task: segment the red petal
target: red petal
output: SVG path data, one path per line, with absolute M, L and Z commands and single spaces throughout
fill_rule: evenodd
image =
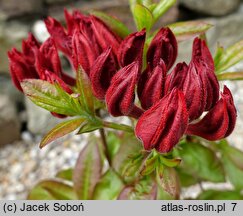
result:
M 138 88 L 138 95 L 143 109 L 148 109 L 154 104 L 161 99 L 164 95 L 165 82 L 167 70 L 166 71 L 166 66 L 163 60 L 161 60 L 159 64 L 154 68 L 152 72 L 149 72 L 149 69 L 144 72 L 141 76 L 139 81 Z
M 139 74 L 139 64 L 138 62 L 134 62 L 129 65 L 121 69 L 116 73 L 112 79 L 110 86 L 107 91 L 106 96 L 106 100 L 108 111 L 114 116 L 116 116 L 129 115 L 134 108 L 135 93 L 135 89 Z
M 142 66 L 143 49 L 145 41 L 146 36 L 146 32 L 147 31 L 143 30 L 142 31 L 131 34 L 124 39 L 120 45 L 118 52 L 118 59 L 121 66 L 122 67 L 123 67 L 133 62 L 134 61 L 139 61 Z
M 189 126 L 186 133 L 190 135 L 196 135 L 212 141 L 217 140 L 224 138 L 230 134 L 233 130 L 236 122 L 236 117 L 237 115 L 232 96 L 229 89 L 225 86 L 224 89 L 223 93 L 221 94 L 221 98 L 216 104 L 206 115 L 202 120 L 197 123 L 189 125 Z
M 60 49 L 70 60 L 72 56 L 71 37 L 72 36 L 67 35 L 66 31 L 65 30 L 62 25 L 58 21 L 51 17 L 48 17 L 45 21 L 46 26 L 48 31 L 53 38 L 58 49 Z
M 105 96 L 107 90 L 110 85 L 111 80 L 113 76 L 116 72 L 116 65 L 111 55 L 111 48 L 109 48 L 98 57 L 93 66 L 90 72 L 90 78 L 94 95 L 99 99 L 102 100 L 106 97 Z
M 140 117 L 136 126 L 135 132 L 137 137 L 142 140 L 145 150 L 151 150 L 154 148 L 158 151 L 162 153 L 168 152 L 178 143 L 180 139 L 183 135 L 186 130 L 188 123 L 188 115 L 185 101 L 184 96 L 182 92 L 176 89 L 175 89 L 170 93 L 168 94 L 148 110 Z
M 168 28 L 161 28 L 159 32 L 156 34 L 149 47 L 147 54 L 147 62 L 151 63 L 152 68 L 156 67 L 156 66 L 160 60 L 161 59 L 163 59 L 167 67 L 167 71 L 171 68 L 174 63 L 176 59 L 178 50 L 177 43 L 176 39 L 172 31 Z

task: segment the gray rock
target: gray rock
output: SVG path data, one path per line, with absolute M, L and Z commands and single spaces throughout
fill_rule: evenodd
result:
M 0 94 L 0 146 L 7 144 L 19 139 L 20 137 L 20 125 L 16 111 L 15 107 L 13 103 L 10 98 L 6 95 L 4 95 Z
M 22 40 L 27 37 L 28 33 L 30 30 L 30 26 L 17 21 L 12 21 L 14 22 L 5 23 L 1 23 L 0 21 L 0 45 L 1 49 L 0 56 L 1 61 L 0 62 L 0 73 L 9 73 L 9 66 L 7 54 L 7 51 L 11 50 L 13 47 L 20 48 L 21 48 Z
M 228 14 L 236 9 L 240 4 L 240 0 L 180 0 L 180 3 L 184 6 L 192 10 L 205 14 L 217 16 L 220 16 Z
M 57 118 L 51 115 L 50 112 L 46 111 L 46 110 L 41 108 L 36 105 L 31 101 L 27 98 L 26 99 L 27 120 L 27 126 L 28 130 L 34 134 L 38 134 L 43 135 L 47 133 L 50 130 L 57 124 L 63 120 Z
M 20 0 L 22 1 L 16 0 L 0 0 L 0 20 L 6 20 L 13 17 L 18 17 L 20 16 L 32 14 L 32 15 L 37 14 L 41 14 L 43 10 L 43 1 L 41 0 L 35 1 L 37 0 Z

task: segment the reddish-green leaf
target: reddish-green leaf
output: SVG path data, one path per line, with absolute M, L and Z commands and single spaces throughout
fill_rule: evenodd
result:
M 175 34 L 178 41 L 181 41 L 189 39 L 204 33 L 209 29 L 213 26 L 212 25 L 204 22 L 202 21 L 186 21 L 184 22 L 178 22 L 168 25 L 168 26 L 173 32 Z
M 67 134 L 70 133 L 75 130 L 79 127 L 81 126 L 81 124 L 85 122 L 85 119 L 83 118 L 77 118 L 79 119 L 74 119 L 70 120 L 60 123 L 54 127 L 51 131 L 49 131 L 47 135 L 45 135 L 40 144 L 40 148 L 42 148 L 51 142 L 61 137 L 62 137 Z
M 76 163 L 73 175 L 74 188 L 77 194 L 78 198 L 84 200 L 91 199 L 93 195 L 94 188 L 101 176 L 102 168 L 102 161 L 99 148 L 97 144 L 92 142 L 88 143 L 86 147 L 82 150 Z
M 77 72 L 77 85 L 78 91 L 80 95 L 80 101 L 87 113 L 92 114 L 94 113 L 94 98 L 92 92 L 91 86 L 89 78 L 85 72 L 80 66 Z
M 29 193 L 28 199 L 47 199 L 66 200 L 70 200 L 77 199 L 76 195 L 72 187 L 69 185 L 61 181 L 55 180 L 45 180 L 41 182 Z
M 56 175 L 56 178 L 58 178 L 69 181 L 72 181 L 73 173 L 73 169 L 71 168 L 63 170 L 59 171 Z
M 172 199 L 179 199 L 180 193 L 180 188 L 179 179 L 175 169 L 170 167 L 165 167 L 162 174 L 158 173 L 157 177 L 157 181 L 159 188 L 160 186 L 160 191 L 159 198 L 165 198 L 168 196 Z
M 92 14 L 99 18 L 105 23 L 118 35 L 123 38 L 124 38 L 131 33 L 130 32 L 126 25 L 116 18 L 100 11 L 91 11 L 91 15 Z

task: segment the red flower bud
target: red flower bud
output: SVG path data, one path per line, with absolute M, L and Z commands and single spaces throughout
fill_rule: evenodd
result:
M 121 40 L 121 38 L 111 31 L 109 27 L 103 22 L 101 20 L 94 16 L 91 16 L 92 26 L 93 31 L 96 38 L 98 42 L 102 49 L 102 50 L 106 50 L 107 48 L 112 47 L 112 50 L 114 54 L 117 54 Z
M 138 87 L 138 96 L 140 100 L 142 108 L 144 109 L 148 109 L 154 104 L 161 99 L 164 95 L 165 82 L 167 70 L 166 71 L 166 66 L 163 60 L 161 59 L 158 65 L 151 72 L 151 69 L 148 65 L 148 67 L 141 76 L 139 80 Z
M 49 38 L 42 44 L 39 50 L 36 50 L 36 61 L 35 65 L 41 79 L 45 80 L 45 72 L 46 70 L 50 71 L 54 73 L 60 77 L 62 72 L 61 64 L 60 61 L 58 53 L 53 40 L 52 38 Z
M 68 58 L 69 59 L 71 59 L 72 55 L 72 45 L 71 40 L 72 42 L 71 36 L 67 34 L 65 30 L 62 25 L 58 21 L 51 17 L 48 17 L 45 21 L 46 27 L 48 31 L 53 38 L 58 49 L 62 51 Z
M 118 59 L 121 66 L 122 67 L 123 67 L 133 62 L 134 61 L 139 61 L 140 65 L 142 65 L 143 51 L 146 36 L 146 32 L 147 31 L 143 30 L 142 31 L 131 34 L 124 39 L 120 45 L 118 52 Z
M 141 116 L 138 121 L 135 129 L 135 133 L 138 138 L 142 140 L 145 150 L 151 150 L 155 148 L 158 151 L 162 153 L 168 152 L 178 143 L 180 139 L 183 135 L 187 128 L 188 122 L 188 114 L 184 97 L 183 93 L 177 89 L 173 89 L 173 90 L 154 105 Z
M 212 141 L 221 139 L 227 137 L 233 130 L 235 126 L 237 113 L 236 115 L 236 109 L 234 105 L 233 98 L 229 89 L 225 86 L 224 85 L 224 90 L 222 94 L 221 93 L 221 98 L 212 109 L 208 112 L 204 118 L 197 123 L 189 125 L 186 134 L 191 135 L 196 135 Z
M 81 65 L 85 72 L 89 75 L 90 71 L 91 68 L 95 61 L 99 55 L 100 54 L 98 50 L 94 49 L 93 50 L 93 45 L 89 39 L 82 34 L 81 35 L 80 31 L 76 30 L 73 36 L 72 42 L 73 50 L 73 63 L 75 68 L 78 69 L 79 65 Z
M 205 93 L 203 83 L 199 74 L 201 69 L 199 64 L 197 64 L 197 62 L 192 61 L 189 66 L 189 67 L 184 63 L 178 63 L 175 68 L 168 77 L 166 83 L 166 91 L 170 91 L 174 88 L 176 87 L 184 93 L 186 101 L 190 121 L 191 121 L 198 118 L 203 113 L 205 106 Z
M 21 53 L 14 48 L 10 51 L 8 52 L 9 62 L 10 71 L 13 83 L 16 87 L 18 90 L 23 91 L 21 86 L 20 83 L 21 82 L 25 79 L 34 79 L 39 77 L 37 72 L 34 66 L 31 64 L 29 62 L 25 57 L 23 53 Z
M 193 44 L 192 61 L 196 62 L 200 65 L 198 68 L 201 79 L 203 83 L 206 97 L 206 102 L 205 111 L 209 110 L 215 105 L 219 98 L 219 85 L 218 81 L 214 72 L 214 62 L 211 54 L 207 46 L 205 41 L 201 40 L 198 38 L 196 38 Z
M 134 109 L 138 110 L 134 107 L 135 93 L 135 89 L 139 74 L 139 64 L 138 62 L 134 62 L 129 65 L 119 70 L 113 77 L 110 86 L 107 91 L 106 96 L 106 100 L 107 106 L 109 113 L 113 115 L 113 116 L 132 115 L 133 108 Z
M 177 42 L 175 37 L 172 31 L 168 28 L 161 28 L 159 32 L 156 34 L 151 43 L 148 49 L 147 56 L 147 62 L 151 64 L 152 68 L 156 67 L 161 58 L 165 62 L 168 71 L 171 68 L 174 63 L 176 59 L 178 50 L 177 46 Z
M 116 65 L 111 54 L 111 48 L 109 48 L 98 57 L 90 71 L 90 78 L 93 92 L 96 97 L 101 100 L 105 99 L 105 95 L 107 90 L 110 85 L 111 80 L 113 76 L 116 72 Z

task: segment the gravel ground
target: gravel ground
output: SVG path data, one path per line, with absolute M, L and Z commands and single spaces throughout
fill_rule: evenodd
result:
M 68 135 L 62 139 L 60 139 L 40 150 L 38 146 L 41 137 L 32 137 L 30 133 L 24 132 L 22 135 L 22 140 L 6 146 L 0 150 L 0 199 L 6 199 L 10 200 L 21 199 L 25 199 L 29 190 L 39 181 L 42 179 L 53 177 L 62 168 L 66 168 L 73 167 L 78 156 L 79 151 L 84 147 L 86 138 L 84 135 L 80 136 Z M 243 150 L 243 141 L 242 137 L 243 131 L 243 82 L 239 81 L 235 82 L 228 81 L 224 83 L 232 90 L 238 113 L 237 125 L 234 132 L 229 138 L 231 144 Z M 192 186 L 189 190 L 183 191 L 182 197 L 196 197 L 200 190 L 199 186 Z M 223 187 L 230 188 L 230 184 L 221 184 L 217 186 L 221 188 Z M 204 187 L 209 189 L 216 186 L 212 184 L 205 184 Z

